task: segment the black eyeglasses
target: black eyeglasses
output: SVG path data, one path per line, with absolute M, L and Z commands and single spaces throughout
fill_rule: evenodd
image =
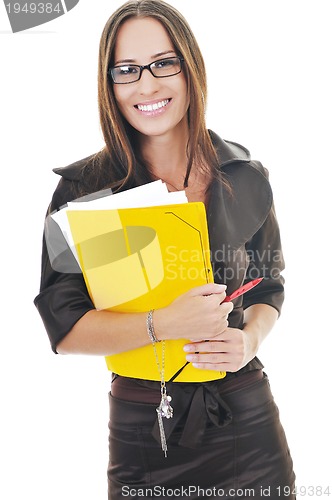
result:
M 114 66 L 107 71 L 112 76 L 113 83 L 118 84 L 129 84 L 138 81 L 141 77 L 143 70 L 147 69 L 155 78 L 163 78 L 173 76 L 180 73 L 182 69 L 183 58 L 179 56 L 175 56 L 158 60 L 143 66 L 132 64 L 126 64 Z

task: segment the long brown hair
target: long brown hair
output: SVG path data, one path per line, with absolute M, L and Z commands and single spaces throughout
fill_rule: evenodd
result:
M 99 50 L 98 75 L 98 96 L 100 123 L 106 145 L 104 149 L 94 157 L 90 163 L 86 166 L 84 174 L 85 186 L 89 186 L 89 190 L 110 187 L 124 189 L 145 183 L 151 180 L 149 170 L 144 163 L 139 150 L 136 131 L 124 118 L 118 108 L 113 89 L 113 85 L 107 72 L 114 62 L 114 51 L 119 28 L 127 19 L 135 17 L 150 17 L 160 21 L 167 31 L 177 53 L 184 58 L 184 70 L 187 81 L 190 102 L 188 111 L 189 139 L 187 146 L 188 161 L 184 187 L 188 186 L 188 180 L 192 166 L 194 162 L 203 167 L 208 168 L 213 177 L 219 176 L 217 156 L 205 123 L 205 116 L 207 93 L 207 87 L 205 67 L 203 58 L 196 40 L 185 18 L 172 6 L 161 0 L 129 0 L 115 11 L 108 20 L 101 35 Z

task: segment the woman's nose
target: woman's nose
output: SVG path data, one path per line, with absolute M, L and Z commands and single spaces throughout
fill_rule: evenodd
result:
M 143 95 L 148 95 L 156 92 L 159 90 L 160 84 L 158 78 L 154 77 L 151 72 L 147 69 L 143 69 L 141 77 L 138 83 L 139 83 L 140 89 L 139 87 L 139 92 Z

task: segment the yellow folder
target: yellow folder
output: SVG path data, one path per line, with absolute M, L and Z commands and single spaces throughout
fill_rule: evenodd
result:
M 84 278 L 91 298 L 96 308 L 126 313 L 147 311 L 167 306 L 177 297 L 193 288 L 213 281 L 205 207 L 201 202 L 135 208 L 104 210 L 68 210 L 67 215 L 73 239 Z M 152 344 L 144 347 L 105 357 L 108 369 L 120 375 L 151 380 L 161 380 L 154 354 Z M 185 339 L 165 341 L 165 381 L 170 379 L 181 370 L 175 381 L 184 382 L 195 382 L 219 379 L 225 376 L 224 372 L 195 369 L 192 364 L 186 362 L 183 346 L 189 341 Z M 156 344 L 158 355 L 161 360 L 161 344 Z

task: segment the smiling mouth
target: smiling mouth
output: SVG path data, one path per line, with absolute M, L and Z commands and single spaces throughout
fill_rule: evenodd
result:
M 147 112 L 149 112 L 156 111 L 165 107 L 170 103 L 171 99 L 167 99 L 151 104 L 138 104 L 134 106 L 134 107 L 140 111 Z

